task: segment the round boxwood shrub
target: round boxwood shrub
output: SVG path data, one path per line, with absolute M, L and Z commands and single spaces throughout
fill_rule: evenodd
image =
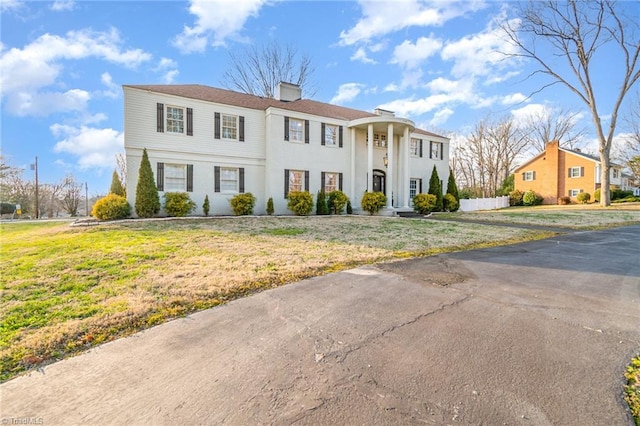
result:
M 597 203 L 599 203 L 601 198 L 601 189 L 599 188 L 595 190 L 594 195 L 594 201 Z
M 435 210 L 437 205 L 437 196 L 433 194 L 421 193 L 413 197 L 414 209 L 418 214 L 427 214 Z
M 341 214 L 347 204 L 349 200 L 347 196 L 342 191 L 338 190 L 333 190 L 328 195 L 328 205 L 330 213 L 335 214 Z
M 196 205 L 190 198 L 186 192 L 166 192 L 163 197 L 165 199 L 164 206 L 165 211 L 168 216 L 175 217 L 182 217 L 193 211 L 195 209 Z
M 290 191 L 288 195 L 288 201 L 287 208 L 291 211 L 296 215 L 301 216 L 306 216 L 310 214 L 313 209 L 314 204 L 312 196 L 310 192 L 306 191 Z
M 509 193 L 509 200 L 510 206 L 522 206 L 523 204 L 523 198 L 524 194 L 522 191 L 518 190 L 514 190 Z
M 453 212 L 457 211 L 459 207 L 459 203 L 455 196 L 450 193 L 446 193 L 443 199 L 443 203 L 445 211 Z
M 231 206 L 233 211 L 235 215 L 239 216 L 246 215 L 252 215 L 254 208 L 256 199 L 251 192 L 239 194 L 233 197 L 230 201 Z
M 106 196 L 98 200 L 94 205 L 92 211 L 92 216 L 100 220 L 114 220 L 123 219 L 129 217 L 131 213 L 131 207 L 126 198 L 120 195 L 111 193 Z
M 586 204 L 590 201 L 591 197 L 590 193 L 584 192 L 582 192 L 577 195 L 577 201 L 581 203 Z
M 538 205 L 542 203 L 542 197 L 541 197 L 533 191 L 529 190 L 529 191 L 525 192 L 522 199 L 524 207 L 525 206 L 533 206 Z
M 381 192 L 365 192 L 362 198 L 361 202 L 361 206 L 364 211 L 366 211 L 371 215 L 373 215 L 383 208 L 386 204 L 387 199 L 385 195 Z

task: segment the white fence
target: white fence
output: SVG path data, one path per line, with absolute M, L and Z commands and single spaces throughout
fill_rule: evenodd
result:
M 503 197 L 489 198 L 465 199 L 460 199 L 460 206 L 459 210 L 465 212 L 481 210 L 491 210 L 504 208 L 509 207 L 509 196 L 501 196 Z

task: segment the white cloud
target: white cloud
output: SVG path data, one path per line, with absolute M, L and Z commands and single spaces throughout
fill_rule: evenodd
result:
M 169 84 L 173 83 L 176 77 L 179 73 L 179 71 L 174 69 L 167 72 L 163 75 L 162 79 L 165 84 Z
M 120 87 L 112 81 L 112 77 L 107 71 L 101 75 L 101 82 L 106 86 L 106 90 L 102 91 L 101 94 L 106 97 L 114 99 L 118 98 L 120 94 Z
M 367 42 L 373 38 L 378 37 L 410 27 L 416 26 L 420 27 L 433 26 L 439 27 L 449 20 L 471 11 L 475 11 L 485 7 L 485 3 L 481 1 L 449 1 L 415 0 L 393 1 L 360 0 L 359 3 L 362 10 L 362 17 L 350 30 L 340 32 L 340 45 L 347 46 Z
M 363 84 L 355 83 L 347 83 L 342 85 L 338 88 L 338 92 L 330 101 L 330 103 L 335 104 L 342 104 L 353 100 L 362 90 L 365 86 Z
M 32 111 L 42 113 L 46 109 L 34 107 L 32 101 L 41 96 L 46 97 L 52 95 L 77 98 L 75 89 L 62 93 L 40 94 L 41 89 L 57 83 L 63 68 L 63 62 L 67 60 L 78 60 L 94 57 L 129 68 L 133 68 L 151 59 L 151 55 L 140 49 L 124 49 L 118 31 L 113 29 L 107 32 L 95 32 L 90 30 L 70 31 L 63 36 L 44 34 L 23 48 L 3 49 L 0 58 L 0 85 L 2 98 L 7 98 L 5 105 L 9 112 L 24 115 Z M 69 105 L 64 102 L 59 110 L 53 105 L 46 105 L 49 112 L 70 110 Z
M 124 134 L 113 129 L 109 128 L 100 129 L 84 126 L 76 127 L 59 124 L 54 124 L 50 128 L 54 136 L 62 139 L 58 141 L 54 147 L 54 152 L 59 153 L 67 153 L 78 157 L 78 164 L 81 169 L 98 168 L 104 168 L 109 169 L 115 167 L 115 154 L 123 151 L 124 143 Z
M 263 5 L 267 4 L 268 0 L 244 0 L 240 1 L 218 0 L 192 0 L 188 11 L 197 18 L 194 26 L 184 26 L 183 31 L 173 39 L 173 44 L 184 53 L 203 52 L 209 42 L 213 46 L 225 46 L 227 38 L 240 39 L 240 32 L 248 18 L 257 16 Z
M 176 77 L 180 72 L 176 69 L 178 65 L 175 61 L 169 58 L 162 57 L 154 71 L 163 73 L 162 80 L 165 84 L 169 84 L 173 83 Z
M 0 1 L 0 11 L 3 12 L 7 12 L 14 11 L 19 9 L 23 7 L 24 2 L 16 0 L 4 0 Z
M 531 117 L 538 117 L 543 118 L 548 116 L 553 113 L 553 108 L 548 105 L 536 103 L 532 103 L 525 106 L 521 108 L 511 110 L 511 114 L 512 114 L 516 122 L 523 123 Z
M 359 61 L 364 63 L 375 64 L 376 62 L 375 60 L 371 59 L 368 57 L 364 47 L 361 47 L 356 50 L 356 52 L 349 58 L 353 61 Z
M 451 108 L 445 107 L 435 113 L 432 119 L 429 123 L 430 126 L 435 127 L 439 126 L 445 123 L 448 119 L 454 112 Z
M 20 92 L 8 97 L 5 108 L 14 114 L 20 116 L 46 116 L 53 112 L 71 112 L 84 111 L 87 107 L 88 102 L 91 98 L 90 94 L 86 91 L 78 89 L 72 89 L 65 92 L 36 92 L 32 93 L 26 92 Z
M 396 63 L 405 68 L 412 69 L 420 65 L 425 60 L 432 56 L 441 49 L 443 44 L 442 41 L 431 37 L 420 37 L 414 44 L 408 40 L 406 40 L 401 44 L 395 47 L 391 63 Z
M 507 95 L 502 97 L 501 104 L 505 105 L 509 105 L 518 104 L 523 102 L 527 100 L 527 96 L 526 96 L 520 92 Z
M 75 4 L 74 0 L 55 0 L 51 6 L 49 8 L 53 11 L 69 11 L 74 9 L 75 5 Z

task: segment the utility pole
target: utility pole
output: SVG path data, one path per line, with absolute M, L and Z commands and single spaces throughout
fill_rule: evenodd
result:
M 85 210 L 87 218 L 89 216 L 88 205 L 88 184 L 89 183 L 85 182 Z
M 35 170 L 35 216 L 37 220 L 39 217 L 39 194 L 38 173 L 38 158 L 36 155 L 35 160 L 35 164 L 31 164 L 31 170 Z

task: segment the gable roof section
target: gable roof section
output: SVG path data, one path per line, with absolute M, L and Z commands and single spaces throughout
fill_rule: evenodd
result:
M 271 107 L 296 112 L 349 121 L 369 117 L 377 117 L 377 115 L 369 112 L 354 109 L 306 99 L 302 99 L 287 102 L 233 91 L 196 84 L 187 84 L 183 85 L 126 85 L 122 86 L 141 90 L 199 100 L 253 109 L 266 110 Z M 415 132 L 430 136 L 443 137 L 436 134 L 416 128 Z
M 602 163 L 598 157 L 587 154 L 577 151 L 567 149 L 563 148 L 558 148 L 563 152 L 581 157 L 587 159 L 596 163 L 597 164 Z M 523 168 L 539 158 L 544 155 L 546 155 L 546 149 L 534 157 L 515 169 L 513 173 L 517 172 Z M 614 163 L 610 163 L 611 167 L 622 167 L 619 165 Z

